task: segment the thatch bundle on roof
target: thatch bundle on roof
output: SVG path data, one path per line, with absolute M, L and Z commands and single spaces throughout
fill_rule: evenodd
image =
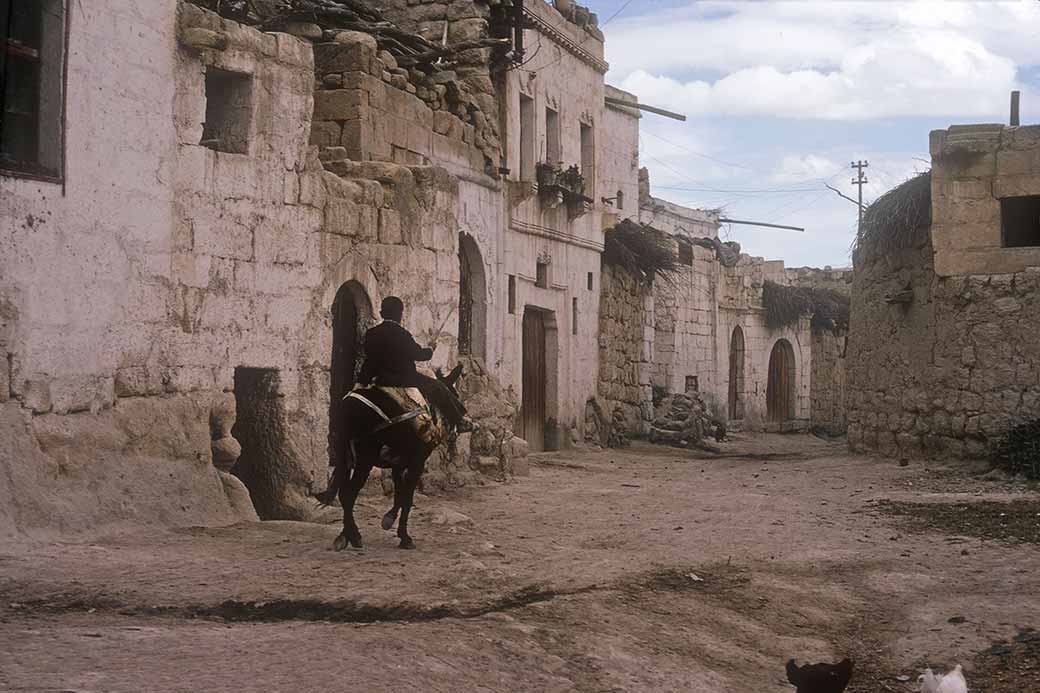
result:
M 679 270 L 678 259 L 674 250 L 671 238 L 665 233 L 648 225 L 644 225 L 625 219 L 606 233 L 602 259 L 606 264 L 625 269 L 633 277 L 642 283 L 651 281 L 657 276 L 668 277 Z
M 856 251 L 881 255 L 916 246 L 924 242 L 931 223 L 931 187 L 930 172 L 925 172 L 908 180 L 881 196 L 864 211 L 862 223 L 856 243 Z
M 803 317 L 811 317 L 811 328 L 818 331 L 826 329 L 834 331 L 847 328 L 850 314 L 850 298 L 832 289 L 815 288 L 783 285 L 767 280 L 763 287 L 763 301 L 766 325 L 771 329 L 777 329 L 795 324 Z

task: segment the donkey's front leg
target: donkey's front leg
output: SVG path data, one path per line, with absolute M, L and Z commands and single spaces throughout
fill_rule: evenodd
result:
M 391 529 L 396 521 L 400 510 L 402 506 L 402 501 L 404 490 L 403 471 L 403 467 L 397 466 L 393 466 L 391 470 L 393 485 L 393 507 L 385 513 L 382 519 L 381 524 L 382 529 L 387 531 Z
M 361 534 L 354 517 L 354 508 L 357 497 L 366 482 L 372 467 L 369 463 L 358 460 L 347 481 L 341 486 L 339 496 L 344 515 L 343 530 L 334 542 L 333 548 L 337 551 L 343 550 L 349 545 L 355 548 L 363 548 L 363 544 Z

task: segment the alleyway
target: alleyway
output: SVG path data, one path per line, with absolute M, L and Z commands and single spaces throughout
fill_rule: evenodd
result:
M 782 668 L 788 658 L 816 660 L 852 655 L 858 668 L 849 691 L 912 691 L 919 667 L 965 663 L 973 691 L 1024 691 L 1037 674 L 1039 644 L 1027 628 L 1040 625 L 1040 552 L 1037 547 L 1040 494 L 1012 484 L 974 479 L 959 472 L 850 456 L 842 446 L 804 436 L 737 438 L 721 457 L 638 444 L 624 451 L 536 455 L 530 477 L 446 497 L 420 498 L 413 525 L 419 551 L 402 553 L 377 524 L 385 503 L 369 494 L 358 515 L 367 544 L 365 551 L 330 552 L 338 527 L 284 523 L 96 537 L 89 541 L 0 545 L 0 689 L 17 690 L 138 691 L 143 690 L 702 691 L 789 691 Z M 956 536 L 937 527 L 919 533 L 909 518 L 883 512 L 882 500 L 913 503 L 1020 502 L 994 523 L 1013 525 L 1021 543 Z M 978 654 L 1002 639 L 1010 644 L 1005 655 Z

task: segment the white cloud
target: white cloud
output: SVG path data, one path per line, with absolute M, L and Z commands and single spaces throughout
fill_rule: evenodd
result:
M 783 157 L 778 168 L 769 178 L 773 182 L 782 184 L 814 180 L 829 179 L 843 166 L 830 159 L 812 154 L 806 155 L 787 155 Z
M 1016 65 L 1040 65 L 1040 43 L 1035 36 L 1040 23 L 1040 3 L 877 3 L 814 3 L 782 2 L 722 4 L 730 12 L 724 16 L 705 15 L 703 3 L 656 16 L 635 18 L 609 30 L 607 44 L 613 78 L 622 77 L 621 86 L 651 102 L 695 115 L 769 115 L 792 118 L 852 120 L 899 116 L 988 116 L 1005 111 L 1008 91 L 1016 87 Z M 690 69 L 718 71 L 721 77 L 711 80 L 682 78 Z

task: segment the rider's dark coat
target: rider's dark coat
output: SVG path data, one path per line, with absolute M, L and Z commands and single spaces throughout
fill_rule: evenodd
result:
M 365 359 L 358 378 L 359 385 L 369 385 L 374 381 L 379 385 L 393 387 L 417 387 L 424 383 L 416 370 L 415 362 L 420 361 L 429 361 L 433 356 L 433 350 L 419 345 L 408 330 L 397 322 L 386 320 L 367 331 L 364 340 L 364 349 Z

